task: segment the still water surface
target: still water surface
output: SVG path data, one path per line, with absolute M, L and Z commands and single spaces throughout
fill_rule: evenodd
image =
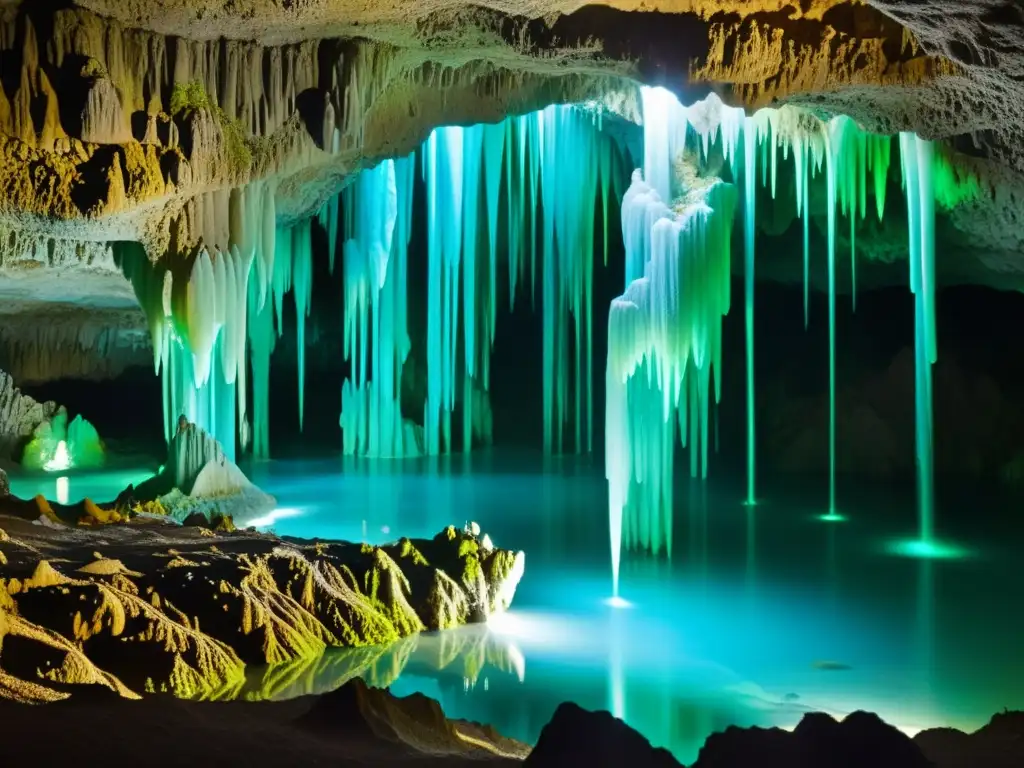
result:
M 257 463 L 246 468 L 254 482 L 278 498 L 279 510 L 261 523 L 279 535 L 384 542 L 400 536 L 428 537 L 447 525 L 476 520 L 499 546 L 526 551 L 526 571 L 511 612 L 488 625 L 410 639 L 391 648 L 331 653 L 313 668 L 266 674 L 277 697 L 330 689 L 357 673 L 402 695 L 418 690 L 441 701 L 447 715 L 491 723 L 506 735 L 532 743 L 561 700 L 611 711 L 689 763 L 708 734 L 732 724 L 792 727 L 809 708 L 839 714 L 868 708 L 910 733 L 936 724 L 976 729 L 1002 708 L 1024 708 L 1024 667 L 1019 661 L 1024 632 L 1024 523 L 995 519 L 980 501 L 950 534 L 972 555 L 958 560 L 924 561 L 887 555 L 886 544 L 914 531 L 913 500 L 866 493 L 844 505 L 847 523 L 820 523 L 821 499 L 782 490 L 755 508 L 742 506 L 743 484 L 712 480 L 706 485 L 679 478 L 672 561 L 624 556 L 621 592 L 629 606 L 611 607 L 606 488 L 601 467 L 589 459 L 487 453 L 441 460 L 394 462 L 338 459 Z M 71 475 L 62 490 L 70 499 L 111 497 L 144 471 Z M 14 493 L 56 495 L 55 479 L 11 478 Z

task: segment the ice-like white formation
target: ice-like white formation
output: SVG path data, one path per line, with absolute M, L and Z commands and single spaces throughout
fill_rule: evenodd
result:
M 721 322 L 729 308 L 731 235 L 736 199 L 735 188 L 718 180 L 691 192 L 678 211 L 669 208 L 637 170 L 623 203 L 623 224 L 627 232 L 626 257 L 634 264 L 642 260 L 643 271 L 612 304 L 609 316 L 609 349 L 606 376 L 606 472 L 609 483 L 613 568 L 617 580 L 621 542 L 654 550 L 671 546 L 672 480 L 676 421 L 685 444 L 689 443 L 692 474 L 707 474 L 710 401 L 720 392 Z
M 237 237 L 231 249 L 220 250 L 204 243 L 193 255 L 176 260 L 173 271 L 159 264 L 152 264 L 140 247 L 127 244 L 118 251 L 124 268 L 146 313 L 151 334 L 156 372 L 162 375 L 165 436 L 169 443 L 176 431 L 178 416 L 183 415 L 207 430 L 225 445 L 229 456 L 234 456 L 236 425 L 236 383 L 244 393 L 248 279 L 256 250 L 252 248 L 241 249 Z
M 748 502 L 754 502 L 753 283 L 757 174 L 775 195 L 779 151 L 795 160 L 797 211 L 804 221 L 805 324 L 809 251 L 810 184 L 814 175 L 825 171 L 829 290 L 830 448 L 830 517 L 835 516 L 835 243 L 839 215 L 848 216 L 851 245 L 851 284 L 856 284 L 856 223 L 867 215 L 869 193 L 879 220 L 883 215 L 893 139 L 864 133 L 850 118 L 838 116 L 825 123 L 796 108 L 764 109 L 751 116 L 725 106 L 714 96 L 687 108 L 660 89 L 644 89 L 644 168 L 624 197 L 622 221 L 626 252 L 627 291 L 613 303 L 610 318 L 606 452 L 613 568 L 616 590 L 622 542 L 651 549 L 671 548 L 673 407 L 678 413 L 684 445 L 689 431 L 692 473 L 706 469 L 708 386 L 705 379 L 713 368 L 717 390 L 716 344 L 720 344 L 720 318 L 728 309 L 728 235 L 721 217 L 732 218 L 732 206 L 714 184 L 704 187 L 702 198 L 679 186 L 678 164 L 692 130 L 694 136 L 689 148 L 708 159 L 717 144 L 734 175 L 744 180 L 745 289 L 748 385 Z M 977 193 L 977 180 L 959 173 L 926 142 L 909 133 L 900 136 L 900 153 L 910 229 L 911 287 L 916 298 L 917 440 L 921 533 L 925 541 L 932 535 L 931 402 L 930 367 L 936 356 L 934 321 L 934 213 L 936 202 L 949 207 Z M 711 350 L 712 362 L 705 373 L 694 350 Z M 714 271 L 690 275 L 695 265 L 716 264 Z M 687 338 L 688 344 L 666 344 L 662 338 Z
M 937 348 L 935 322 L 935 274 L 934 257 L 935 196 L 933 184 L 934 146 L 911 133 L 901 133 L 900 138 L 901 169 L 907 203 L 909 244 L 910 284 L 915 300 L 915 439 L 918 474 L 919 539 L 924 543 L 930 543 L 934 533 L 933 506 L 933 467 L 932 444 L 933 427 L 931 366 L 937 360 Z
M 276 500 L 252 484 L 228 456 L 219 442 L 195 424 L 181 422 L 169 442 L 167 460 L 160 472 L 134 489 L 133 495 L 140 501 L 158 500 L 169 515 L 180 521 L 195 513 L 200 513 L 211 519 L 217 515 L 230 515 L 240 528 L 276 507 Z

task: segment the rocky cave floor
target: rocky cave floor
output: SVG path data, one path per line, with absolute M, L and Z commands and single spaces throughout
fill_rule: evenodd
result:
M 480 620 L 509 604 L 522 572 L 524 556 L 491 547 L 489 539 L 450 527 L 431 540 L 407 540 L 383 548 L 336 542 L 286 540 L 252 531 L 218 531 L 138 520 L 130 524 L 73 527 L 10 512 L 0 515 L 0 713 L 6 758 L 53 764 L 72 760 L 117 765 L 135 763 L 143 753 L 148 764 L 349 765 L 463 765 L 482 761 L 536 765 L 680 765 L 670 755 L 606 712 L 587 712 L 568 702 L 559 707 L 533 748 L 503 737 L 490 726 L 446 718 L 438 702 L 418 694 L 401 699 L 358 678 L 382 648 L 416 633 Z M 1024 764 L 1024 713 L 1003 713 L 973 735 L 949 729 L 926 730 L 912 739 L 868 713 L 854 713 L 840 722 L 821 714 L 807 714 L 795 730 L 733 728 L 710 736 L 694 766 L 871 766 L 959 768 L 1007 768 Z M 334 671 L 337 688 L 325 694 L 270 702 L 278 689 L 304 675 L 322 674 L 328 646 L 362 647 L 367 654 Z M 245 670 L 254 665 L 268 669 L 254 685 Z

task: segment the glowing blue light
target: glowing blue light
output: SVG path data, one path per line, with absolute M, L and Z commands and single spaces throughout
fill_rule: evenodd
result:
M 626 609 L 634 607 L 631 603 L 618 595 L 607 598 L 604 602 L 604 604 L 610 607 L 618 609 Z
M 287 507 L 282 507 L 276 509 L 264 516 L 252 519 L 248 523 L 249 526 L 257 528 L 264 528 L 272 525 L 278 520 L 297 516 L 301 515 L 303 511 L 299 508 Z

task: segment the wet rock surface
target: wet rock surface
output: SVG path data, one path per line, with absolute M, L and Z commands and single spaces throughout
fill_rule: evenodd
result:
M 485 547 L 485 541 L 450 527 L 431 540 L 403 540 L 385 547 L 331 542 L 287 541 L 253 532 L 217 533 L 209 529 L 152 524 L 110 525 L 97 529 L 44 525 L 0 516 L 4 537 L 0 542 L 0 671 L 9 697 L 28 702 L 63 698 L 67 686 L 96 683 L 129 698 L 148 691 L 230 699 L 230 691 L 244 684 L 246 666 L 316 659 L 329 647 L 381 645 L 422 630 L 446 628 L 480 620 L 509 604 L 523 571 L 524 555 Z

